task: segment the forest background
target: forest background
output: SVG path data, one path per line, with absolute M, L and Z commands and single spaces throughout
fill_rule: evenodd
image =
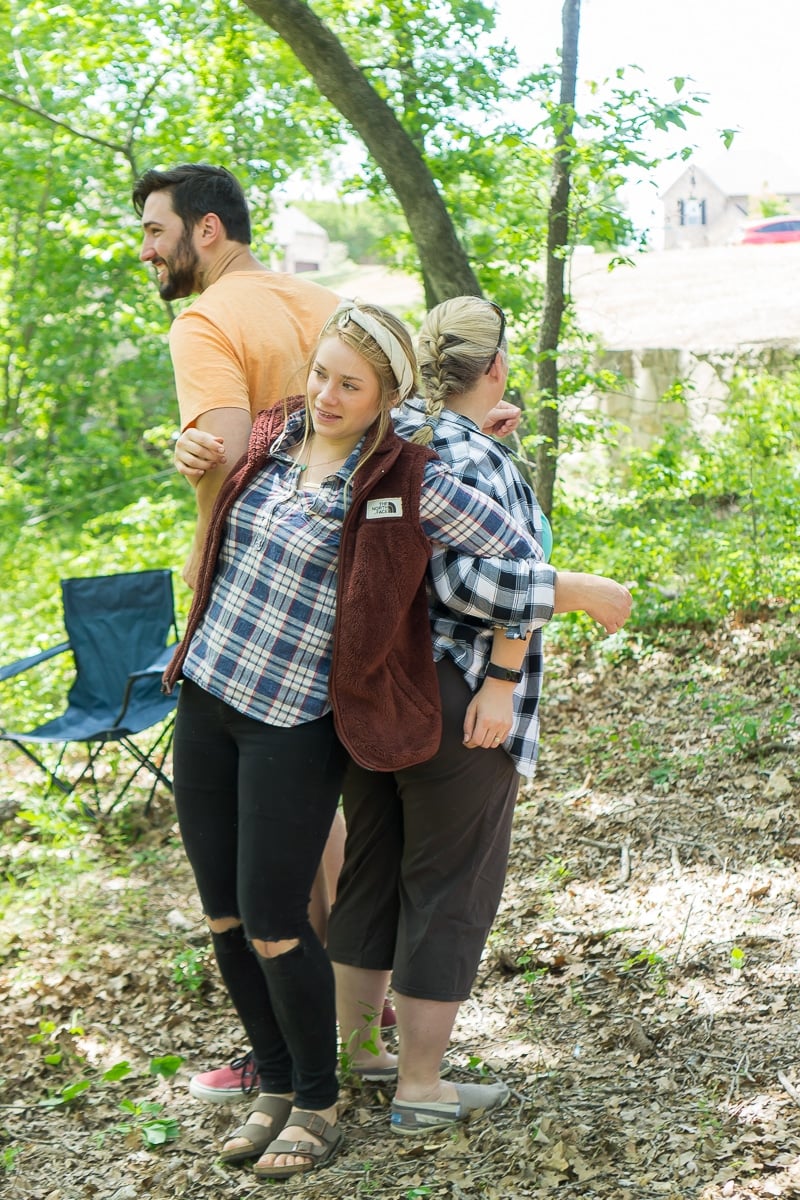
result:
M 133 179 L 149 166 L 201 159 L 225 163 L 241 178 L 254 207 L 256 252 L 269 260 L 272 193 L 298 174 L 338 188 L 341 199 L 312 211 L 358 257 L 418 275 L 429 298 L 436 298 L 436 264 L 426 260 L 405 209 L 373 156 L 353 160 L 354 130 L 268 22 L 273 9 L 307 10 L 306 4 L 206 0 L 191 11 L 174 2 L 52 4 L 10 2 L 0 33 L 0 192 L 6 217 L 0 236 L 0 488 L 0 661 L 4 662 L 61 640 L 59 578 L 181 564 L 194 518 L 192 496 L 170 466 L 176 409 L 166 338 L 170 318 L 138 256 L 139 231 L 129 200 Z M 515 450 L 534 478 L 544 402 L 558 405 L 560 463 L 552 500 L 556 566 L 601 571 L 629 582 L 635 593 L 634 615 L 624 632 L 600 644 L 584 618 L 563 619 L 548 635 L 562 702 L 583 670 L 601 691 L 610 671 L 635 680 L 695 653 L 718 685 L 711 707 L 721 758 L 734 773 L 755 753 L 759 777 L 774 778 L 769 753 L 786 754 L 788 786 L 796 796 L 799 624 L 800 375 L 791 366 L 770 372 L 743 357 L 730 373 L 729 404 L 709 429 L 676 422 L 646 449 L 634 451 L 592 398 L 614 381 L 595 370 L 597 344 L 578 326 L 568 290 L 558 344 L 558 397 L 536 390 L 554 169 L 567 141 L 572 182 L 563 262 L 581 244 L 630 261 L 645 245 L 618 198 L 629 172 L 654 165 L 653 135 L 684 129 L 688 153 L 693 116 L 703 105 L 678 73 L 666 98 L 651 96 L 624 64 L 609 79 L 593 81 L 591 111 L 565 110 L 559 61 L 525 74 L 496 34 L 491 3 L 321 2 L 311 6 L 398 123 L 434 184 L 477 286 L 508 311 L 513 391 L 526 413 Z M 132 813 L 109 826 L 88 822 L 79 805 L 55 805 L 32 774 L 4 747 L 7 855 L 3 908 L 9 924 L 8 965 L 31 933 L 27 886 L 64 888 L 68 861 L 148 836 Z M 3 691 L 2 724 L 28 726 L 60 709 L 69 672 L 64 669 Z M 767 693 L 725 690 L 731 646 L 741 646 L 740 630 L 763 631 L 759 644 L 774 669 Z M 674 788 L 676 741 L 643 745 L 644 729 L 659 720 L 650 713 L 630 734 L 622 759 L 639 762 L 650 788 Z M 60 1079 L 61 1058 L 39 1088 L 51 1107 L 78 1102 L 85 1089 L 69 1095 L 75 1059 Z M 603 755 L 622 733 L 593 716 L 587 688 L 587 742 Z M 67 1023 L 42 1016 L 32 1047 L 49 1049 Z M 13 1183 L 21 1140 L 15 1132 L 2 1163 Z M 672 405 L 688 398 L 685 382 L 677 379 L 665 399 Z M 705 735 L 709 709 L 679 739 Z M 167 809 L 154 824 L 172 854 Z M 517 977 L 533 970 L 519 948 L 511 964 Z M 426 1195 L 427 1179 L 393 1194 Z M 582 747 L 573 768 L 586 774 L 589 751 Z M 185 615 L 189 593 L 177 588 L 179 615 Z M 401 314 L 418 326 L 421 310 Z

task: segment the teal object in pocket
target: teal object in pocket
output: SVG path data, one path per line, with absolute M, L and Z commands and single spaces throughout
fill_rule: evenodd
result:
M 553 537 L 551 525 L 545 515 L 541 513 L 542 529 L 540 537 L 540 543 L 542 547 L 545 561 L 549 561 L 553 546 Z

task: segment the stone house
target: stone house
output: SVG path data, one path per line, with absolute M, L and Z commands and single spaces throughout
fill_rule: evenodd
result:
M 689 160 L 680 176 L 661 196 L 664 213 L 664 249 L 687 248 L 728 244 L 742 222 L 765 215 L 762 205 L 779 203 L 779 210 L 800 211 L 800 168 L 775 161 L 748 161 L 731 150 L 724 158 L 707 160 L 702 164 L 696 159 Z

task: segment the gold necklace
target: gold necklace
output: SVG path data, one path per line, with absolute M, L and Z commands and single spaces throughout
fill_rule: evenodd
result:
M 300 463 L 295 460 L 296 464 L 301 472 L 309 469 L 314 469 L 338 462 L 345 462 L 349 455 L 350 454 L 344 454 L 346 455 L 329 460 L 311 463 L 311 461 L 304 463 Z
M 300 473 L 331 465 L 335 463 L 343 463 L 349 456 L 349 451 L 342 456 L 331 459 L 318 462 L 311 462 L 311 455 L 314 442 L 313 436 L 305 445 L 301 444 L 297 449 L 298 457 L 293 459 Z M 307 462 L 299 462 L 299 454 L 304 448 L 308 456 Z

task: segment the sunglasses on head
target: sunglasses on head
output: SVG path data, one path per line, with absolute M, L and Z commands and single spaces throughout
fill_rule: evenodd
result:
M 500 327 L 498 339 L 496 347 L 490 358 L 485 374 L 489 373 L 498 354 L 501 351 L 506 329 L 506 319 L 505 314 L 502 308 L 494 302 L 488 301 L 487 303 L 498 316 L 500 323 Z

